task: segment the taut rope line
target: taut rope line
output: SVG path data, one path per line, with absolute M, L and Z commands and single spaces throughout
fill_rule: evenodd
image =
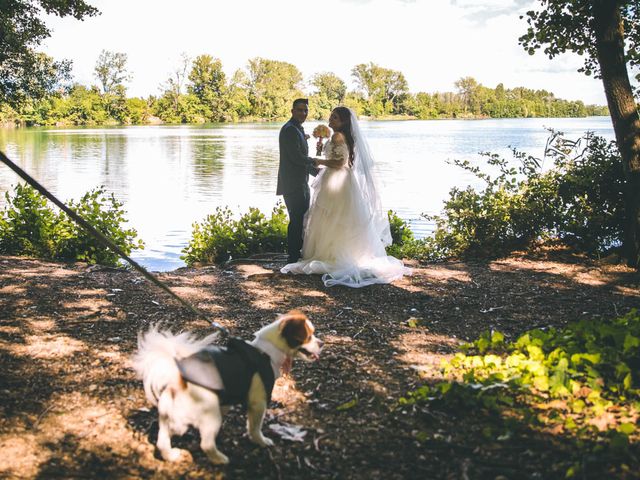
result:
M 200 310 L 182 298 L 174 292 L 165 284 L 132 259 L 116 244 L 110 239 L 100 232 L 75 212 L 59 200 L 45 188 L 6 156 L 1 150 L 0 152 L 0 160 L 30 185 L 61 209 L 83 228 L 87 231 L 103 245 L 119 255 L 123 259 L 125 260 L 148 280 L 163 290 L 188 309 L 194 314 L 202 319 L 209 320 L 207 316 Z M 226 328 L 212 321 L 213 326 L 220 329 L 225 333 L 228 333 Z

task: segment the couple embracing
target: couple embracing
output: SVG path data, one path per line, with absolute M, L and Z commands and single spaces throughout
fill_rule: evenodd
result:
M 279 136 L 280 158 L 277 194 L 283 195 L 290 221 L 288 228 L 288 264 L 280 270 L 284 273 L 305 274 L 321 274 L 325 286 L 342 285 L 352 287 L 361 287 L 378 283 L 389 283 L 412 272 L 400 260 L 386 254 L 385 247 L 392 243 L 388 215 L 382 208 L 373 171 L 373 159 L 354 112 L 346 107 L 337 107 L 331 113 L 328 124 L 334 133 L 322 148 L 322 139 L 318 140 L 317 156 L 324 154 L 324 158 L 309 158 L 307 139 L 303 126 L 308 114 L 308 100 L 298 99 L 293 102 L 292 117 L 282 128 Z M 311 195 L 308 181 L 310 175 L 314 176 Z

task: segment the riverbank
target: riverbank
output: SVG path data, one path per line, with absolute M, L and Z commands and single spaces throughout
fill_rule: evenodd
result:
M 177 478 L 431 478 L 493 478 L 505 472 L 505 465 L 519 465 L 529 476 L 538 471 L 544 479 L 563 469 L 571 439 L 530 431 L 526 438 L 511 438 L 508 446 L 488 440 L 453 418 L 414 418 L 398 406 L 398 399 L 429 378 L 439 379 L 438 364 L 453 353 L 461 340 L 472 340 L 485 329 L 498 329 L 511 338 L 532 327 L 560 326 L 580 318 L 609 318 L 640 306 L 639 274 L 620 265 L 610 265 L 568 256 L 560 258 L 515 256 L 484 263 L 453 262 L 414 268 L 414 275 L 390 285 L 378 285 L 359 290 L 324 287 L 317 276 L 295 277 L 278 274 L 279 263 L 177 270 L 158 275 L 175 290 L 243 339 L 287 309 L 300 308 L 310 316 L 327 345 L 319 364 L 296 363 L 290 376 L 278 381 L 264 431 L 276 441 L 269 451 L 251 445 L 244 435 L 244 415 L 230 412 L 219 437 L 219 447 L 232 459 L 229 467 L 213 468 L 201 452 L 194 431 L 176 441 L 177 446 L 189 450 L 194 460 L 170 465 L 155 458 L 153 445 L 157 432 L 156 410 L 147 405 L 140 384 L 127 364 L 136 345 L 137 332 L 160 321 L 176 330 L 189 329 L 203 334 L 211 332 L 208 322 L 196 319 L 136 273 L 118 269 L 52 263 L 26 258 L 0 257 L 0 348 L 2 396 L 0 402 L 0 476 L 25 478 L 78 477 Z M 271 426 L 296 424 L 307 433 L 300 443 L 278 438 Z M 415 439 L 418 431 L 430 438 L 427 442 Z
M 256 117 L 245 117 L 234 121 L 213 123 L 204 121 L 185 123 L 175 123 L 165 122 L 152 115 L 147 121 L 140 123 L 120 123 L 113 121 L 102 123 L 88 123 L 80 124 L 64 121 L 58 121 L 53 124 L 30 124 L 23 120 L 19 119 L 12 120 L 8 119 L 0 121 L 0 129 L 45 128 L 76 128 L 89 127 L 94 128 L 156 126 L 171 126 L 232 125 L 237 124 L 241 125 L 255 123 L 259 124 L 276 123 L 283 123 L 289 119 L 285 117 L 277 119 L 267 119 Z M 358 117 L 364 121 L 405 121 L 428 120 L 505 120 L 520 119 L 543 118 L 565 119 L 576 118 L 589 118 L 589 115 L 581 116 L 565 116 L 555 117 L 537 116 L 493 117 L 485 115 L 459 114 L 460 115 L 445 116 L 421 117 L 410 115 L 387 115 L 374 117 L 362 116 Z M 308 122 L 326 122 L 326 119 L 315 119 L 309 118 Z

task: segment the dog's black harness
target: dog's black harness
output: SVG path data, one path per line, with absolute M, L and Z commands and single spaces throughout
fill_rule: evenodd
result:
M 246 404 L 251 381 L 255 373 L 259 374 L 265 388 L 268 403 L 270 401 L 275 379 L 269 356 L 241 339 L 235 338 L 230 338 L 226 347 L 211 346 L 183 359 L 175 360 L 183 378 L 187 381 L 216 392 L 220 397 L 222 405 Z M 216 369 L 222 380 L 222 385 L 215 381 L 216 377 Z

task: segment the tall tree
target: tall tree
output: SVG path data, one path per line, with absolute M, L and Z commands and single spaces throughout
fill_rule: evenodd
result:
M 480 86 L 476 80 L 472 77 L 463 77 L 456 81 L 454 84 L 462 98 L 463 104 L 466 113 L 473 102 L 475 96 Z
M 108 94 L 113 92 L 116 87 L 120 86 L 124 86 L 124 82 L 130 80 L 130 75 L 127 69 L 127 54 L 102 50 L 99 56 L 94 69 L 94 75 L 98 80 L 102 89 L 103 93 Z
M 333 73 L 329 72 L 315 74 L 310 83 L 317 89 L 317 93 L 320 97 L 325 98 L 336 105 L 341 104 L 344 100 L 347 89 L 345 82 Z
M 196 97 L 202 106 L 204 117 L 210 121 L 220 121 L 224 120 L 226 111 L 225 98 L 227 89 L 225 73 L 222 68 L 222 63 L 220 59 L 215 59 L 209 55 L 199 55 L 193 62 L 188 78 L 190 82 L 188 86 L 188 91 Z
M 343 104 L 346 96 L 347 88 L 345 82 L 332 72 L 322 72 L 314 75 L 310 81 L 310 85 L 316 88 L 312 96 L 312 100 L 310 104 L 310 115 L 316 119 L 327 119 L 332 109 L 339 105 Z
M 185 52 L 181 56 L 181 63 L 172 73 L 165 83 L 160 87 L 163 92 L 161 99 L 162 104 L 168 104 L 166 109 L 169 116 L 162 120 L 175 122 L 178 121 L 184 121 L 184 109 L 181 104 L 187 71 L 191 62 L 190 58 Z
M 252 106 L 252 114 L 265 119 L 275 119 L 289 116 L 291 108 L 291 103 L 295 97 L 301 96 L 302 75 L 298 68 L 290 63 L 257 57 L 248 61 L 248 86 L 249 96 Z
M 399 113 L 398 108 L 404 95 L 408 94 L 409 91 L 407 82 L 404 76 L 401 72 L 381 67 L 371 61 L 369 64 L 360 64 L 355 66 L 352 70 L 352 74 L 361 91 L 366 95 L 371 110 L 369 113 L 374 115 L 382 113 Z M 381 106 L 382 112 L 377 111 Z
M 229 105 L 229 112 L 233 121 L 251 115 L 251 104 L 248 87 L 249 81 L 247 75 L 242 69 L 238 69 L 232 76 L 228 86 L 227 98 Z
M 65 75 L 70 70 L 70 62 L 57 62 L 47 61 L 34 49 L 50 36 L 51 32 L 40 16 L 47 14 L 62 17 L 71 16 L 79 20 L 98 14 L 98 10 L 83 0 L 5 0 L 0 3 L 0 102 L 16 105 L 26 97 L 40 96 L 48 90 L 47 86 Z M 44 64 L 49 75 L 42 75 Z
M 568 50 L 585 56 L 585 64 L 580 70 L 588 75 L 595 74 L 602 79 L 618 147 L 622 158 L 626 179 L 625 203 L 626 219 L 624 242 L 624 251 L 629 266 L 640 267 L 640 119 L 635 101 L 627 67 L 636 68 L 640 65 L 640 7 L 637 0 L 539 0 L 542 8 L 537 11 L 529 11 L 526 15 L 529 26 L 527 33 L 520 38 L 520 43 L 531 54 L 542 47 L 550 59 Z

